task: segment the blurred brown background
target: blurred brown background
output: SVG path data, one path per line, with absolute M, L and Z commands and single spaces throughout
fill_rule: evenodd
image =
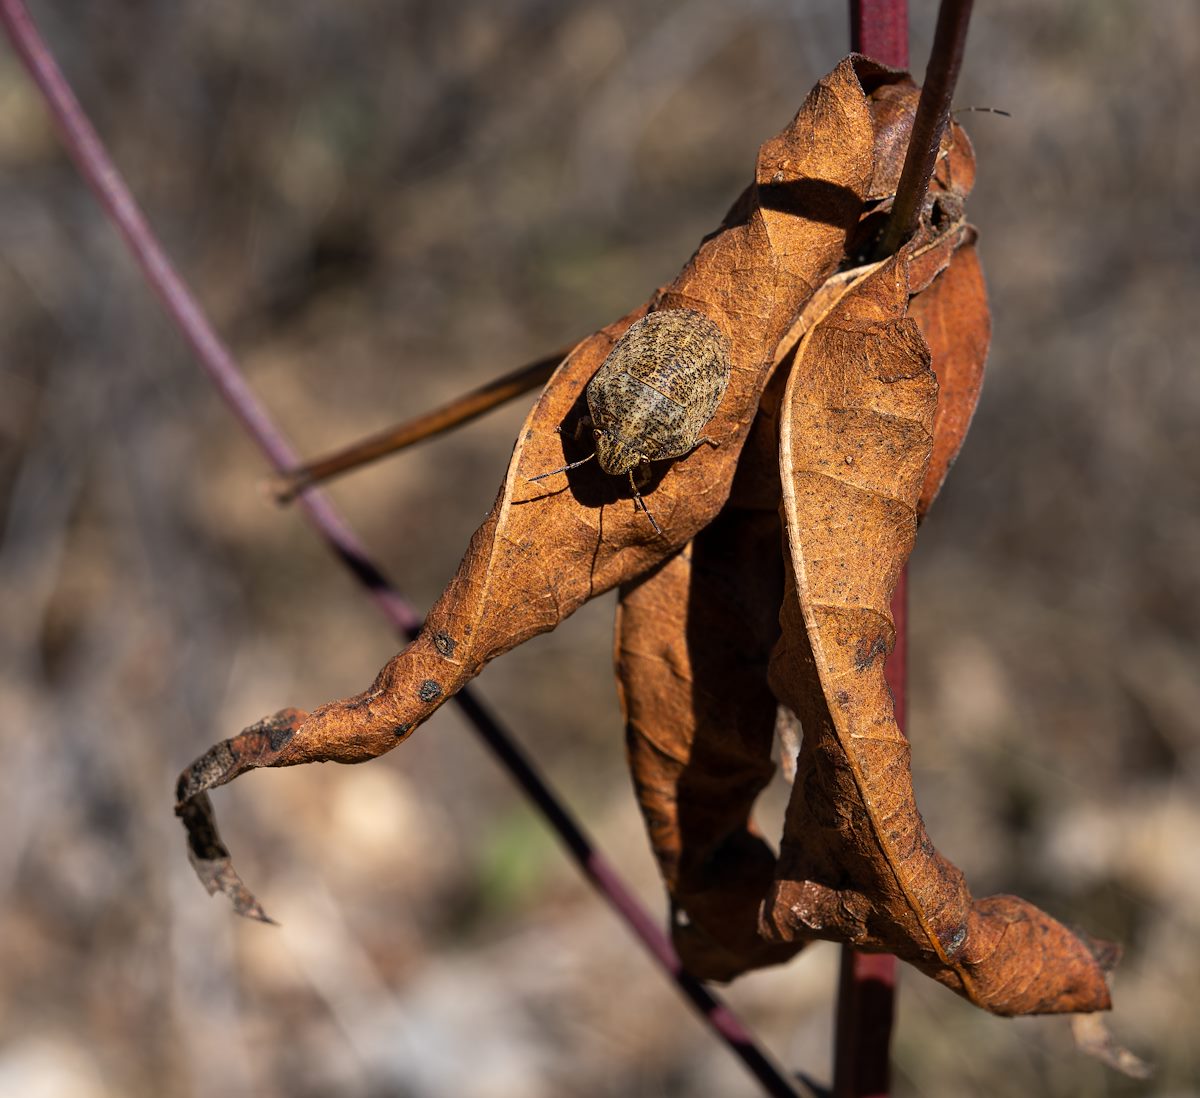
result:
M 264 502 L 261 463 L 191 361 L 73 171 L 7 47 L 0 46 L 0 1080 L 3 1096 L 724 1096 L 756 1093 L 574 872 L 450 706 L 397 752 L 365 767 L 258 772 L 217 795 L 226 836 L 281 930 L 237 920 L 194 881 L 170 804 L 174 774 L 209 743 L 286 704 L 308 707 L 364 688 L 397 642 L 295 515 Z M 914 556 L 912 718 L 920 803 L 938 846 L 965 869 L 977 893 L 1015 890 L 1128 950 L 1115 979 L 1117 1033 L 1159 1066 L 1154 1082 L 1123 1081 L 1074 1053 L 1064 1021 L 992 1019 L 910 970 L 903 973 L 895 1056 L 897 1095 L 1200 1095 L 1195 987 L 1200 986 L 1200 357 L 1197 350 L 1200 10 L 1194 3 L 995 0 L 978 3 L 958 103 L 1007 108 L 1015 117 L 965 116 L 981 165 L 970 214 L 979 227 L 996 320 L 989 378 L 973 431 Z M 269 405 L 310 455 L 427 408 L 615 317 L 676 271 L 749 177 L 754 151 L 847 49 L 842 0 L 623 2 L 75 2 L 48 0 L 33 11 L 150 217 Z M 611 596 L 488 668 L 479 685 L 658 911 L 663 905 L 628 785 L 611 674 Z M 431 603 L 493 497 L 524 402 L 337 485 L 336 499 L 419 608 Z M 788 967 L 742 979 L 728 993 L 784 1063 L 827 1079 L 836 949 L 819 944 Z M 920 0 L 911 9 L 915 69 L 923 70 L 936 5 Z

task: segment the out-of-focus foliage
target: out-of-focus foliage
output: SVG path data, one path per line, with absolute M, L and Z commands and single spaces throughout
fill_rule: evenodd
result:
M 226 832 L 283 929 L 243 924 L 195 885 L 170 808 L 172 776 L 207 743 L 288 702 L 308 706 L 358 688 L 395 648 L 394 638 L 292 515 L 275 511 L 257 490 L 262 468 L 188 358 L 66 161 L 13 60 L 0 51 L 0 706 L 4 772 L 0 828 L 0 1092 L 82 1095 L 729 1095 L 752 1089 L 553 850 L 505 780 L 447 708 L 401 751 L 370 767 L 285 770 L 219 794 Z M 1160 1065 L 1154 1093 L 1191 1093 L 1200 1075 L 1190 990 L 1200 979 L 1200 680 L 1200 370 L 1190 308 L 1198 286 L 1200 147 L 1193 139 L 1200 15 L 1192 5 L 1002 2 L 977 10 L 958 100 L 1012 110 L 1014 119 L 972 118 L 980 175 L 971 201 L 995 316 L 989 378 L 968 444 L 921 534 L 913 562 L 913 736 L 918 794 L 930 833 L 982 893 L 1003 886 L 1128 947 L 1114 982 L 1119 1035 Z M 431 405 L 620 315 L 673 273 L 737 193 L 759 142 L 786 122 L 815 78 L 846 51 L 844 5 L 518 3 L 35 5 L 34 11 L 148 212 L 271 406 L 312 454 Z M 606 600 L 488 669 L 480 684 L 654 904 L 662 904 L 628 784 L 611 673 L 610 603 Z M 420 606 L 429 605 L 494 495 L 522 404 L 336 486 L 339 502 Z M 896 1052 L 900 1094 L 1149 1093 L 1074 1055 L 1065 1024 L 986 1018 L 932 983 L 904 980 Z M 789 966 L 748 977 L 729 992 L 786 1063 L 825 1074 L 834 951 L 817 946 Z M 917 63 L 927 54 L 934 4 L 912 4 Z

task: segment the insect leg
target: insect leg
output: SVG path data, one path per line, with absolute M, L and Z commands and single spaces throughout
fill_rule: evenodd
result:
M 661 529 L 648 509 L 636 485 L 633 474 L 633 470 L 629 469 L 629 478 L 632 491 L 637 504 L 642 510 L 659 536 L 664 536 Z

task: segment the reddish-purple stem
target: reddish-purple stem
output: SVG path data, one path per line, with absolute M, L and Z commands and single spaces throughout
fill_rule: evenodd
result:
M 895 1008 L 896 957 L 885 954 L 862 954 L 843 944 L 841 953 L 835 1028 L 833 1098 L 886 1098 L 890 1090 L 890 1044 Z M 905 69 L 909 66 L 907 0 L 850 0 L 851 48 L 894 68 Z M 907 642 L 907 571 L 902 573 L 891 604 L 897 642 L 885 665 L 885 675 L 895 701 L 895 717 L 903 732 L 906 721 Z
M 877 249 L 879 259 L 892 254 L 916 231 L 938 155 L 942 137 L 950 117 L 954 91 L 963 59 L 973 0 L 940 0 L 934 39 L 903 168 L 889 220 Z
M 898 69 L 908 68 L 908 25 L 907 0 L 850 0 L 851 38 L 851 49 Z
M 0 0 L 0 19 L 17 54 L 42 93 L 77 168 L 100 201 L 202 367 L 277 474 L 298 465 L 298 457 L 245 380 L 231 354 L 162 249 L 40 34 L 21 0 Z M 685 971 L 661 925 L 642 907 L 609 860 L 600 852 L 505 729 L 471 691 L 463 690 L 455 698 L 474 728 L 548 822 L 590 883 L 596 888 L 703 1018 L 758 1080 L 764 1093 L 780 1098 L 793 1098 L 805 1092 L 791 1083 L 771 1061 L 737 1017 L 718 997 Z M 321 492 L 308 489 L 298 500 L 312 526 L 367 590 L 368 595 L 397 630 L 411 638 L 420 629 L 421 617 L 371 560 L 358 538 Z

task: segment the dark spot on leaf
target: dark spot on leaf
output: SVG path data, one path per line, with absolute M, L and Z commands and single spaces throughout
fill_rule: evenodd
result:
M 860 639 L 855 649 L 855 666 L 857 670 L 862 671 L 866 670 L 878 655 L 887 655 L 888 647 L 886 637 L 878 634 L 868 647 L 866 638 Z
M 402 738 L 407 735 L 413 726 L 411 721 L 396 726 L 394 733 L 397 739 Z
M 457 643 L 453 638 L 443 631 L 436 631 L 433 636 L 433 642 L 435 647 L 439 654 L 446 658 L 450 658 L 453 656 Z
M 269 744 L 272 751 L 278 751 L 294 737 L 294 728 L 290 722 L 268 726 L 267 731 Z
M 442 693 L 442 687 L 436 680 L 430 679 L 426 679 L 420 686 L 418 690 L 418 696 L 422 702 L 430 702 L 438 698 Z

